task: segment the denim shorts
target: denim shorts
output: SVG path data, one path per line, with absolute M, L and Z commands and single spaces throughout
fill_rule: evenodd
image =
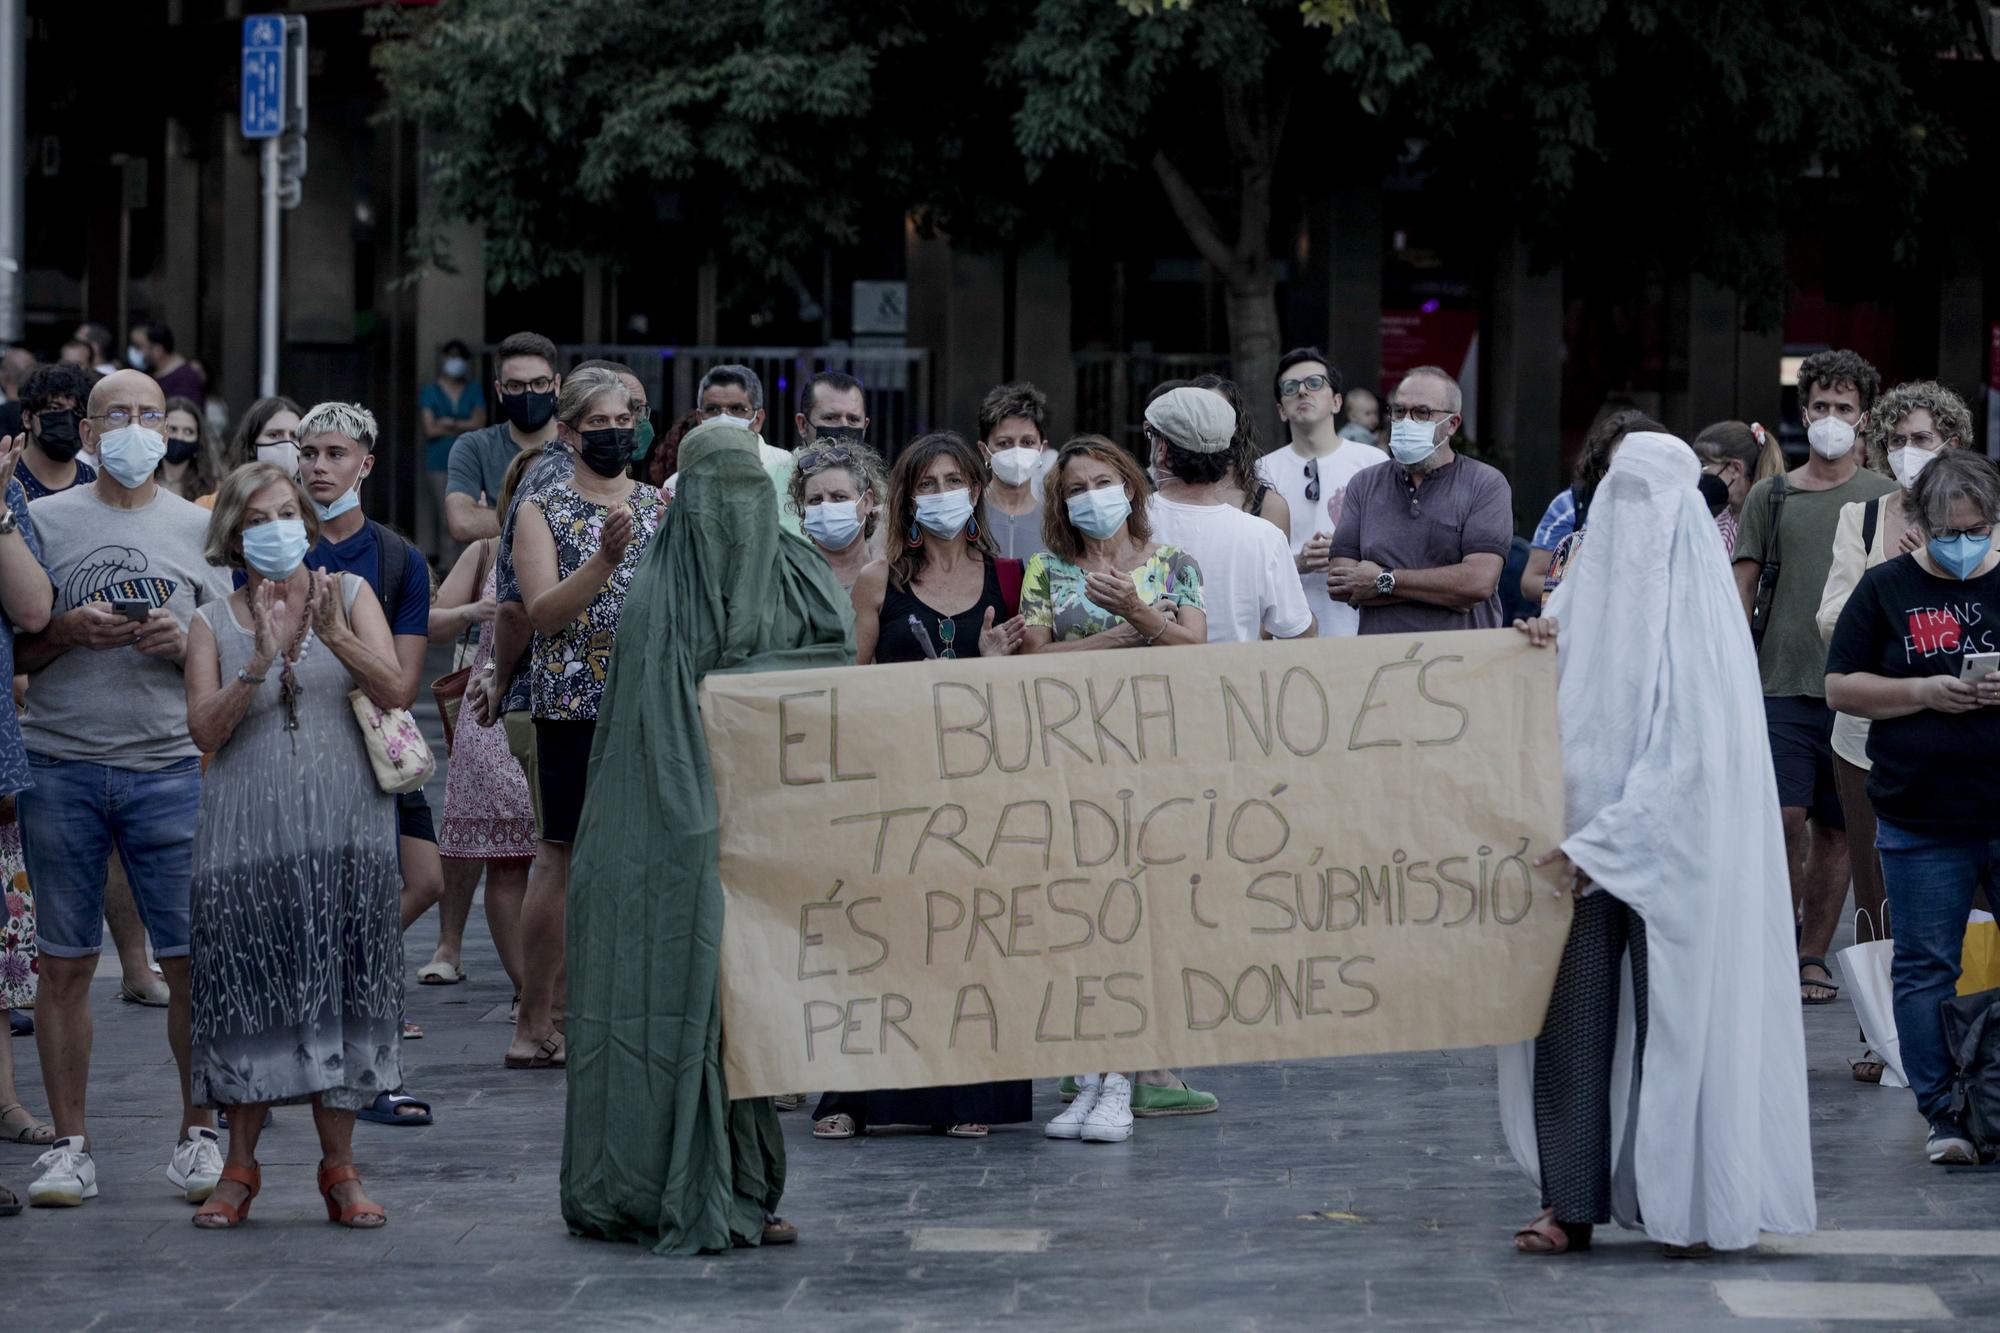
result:
M 191 756 L 159 770 L 140 772 L 90 762 L 54 760 L 30 752 L 28 759 L 34 785 L 16 797 L 24 857 L 35 900 L 38 949 L 51 957 L 80 958 L 101 952 L 106 874 L 110 853 L 117 852 L 158 958 L 186 957 L 189 953 L 189 901 L 195 831 L 202 793 L 199 761 Z

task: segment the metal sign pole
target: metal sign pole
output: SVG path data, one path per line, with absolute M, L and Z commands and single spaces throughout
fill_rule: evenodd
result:
M 283 188 L 280 139 L 287 127 L 286 78 L 288 26 L 283 15 L 251 15 L 244 18 L 242 32 L 242 90 L 240 124 L 244 137 L 261 141 L 262 197 L 259 353 L 259 394 L 268 398 L 277 392 L 278 358 L 280 207 Z M 303 91 L 294 79 L 294 93 Z
M 265 138 L 262 144 L 262 243 L 260 295 L 259 397 L 271 397 L 277 393 L 280 256 L 280 151 L 278 138 Z

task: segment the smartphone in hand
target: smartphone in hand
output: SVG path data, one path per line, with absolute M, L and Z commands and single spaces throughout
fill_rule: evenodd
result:
M 2000 671 L 2000 652 L 1968 654 L 1963 660 L 1961 670 L 1961 681 L 1970 684 L 1982 683 L 1990 672 Z
M 109 605 L 114 612 L 129 621 L 142 624 L 148 617 L 152 608 L 150 603 L 143 599 L 111 599 Z

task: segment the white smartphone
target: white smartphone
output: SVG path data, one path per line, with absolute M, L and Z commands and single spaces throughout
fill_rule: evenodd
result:
M 2000 652 L 1968 654 L 1962 661 L 1961 680 L 1966 683 L 1978 683 L 1984 681 L 1989 672 L 2000 671 Z

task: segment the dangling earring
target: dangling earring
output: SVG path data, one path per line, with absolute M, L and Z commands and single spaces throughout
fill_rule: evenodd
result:
M 975 515 L 968 517 L 965 533 L 965 539 L 969 542 L 976 542 L 979 536 L 979 531 Z
M 907 545 L 911 548 L 918 548 L 923 544 L 919 525 L 913 520 L 908 530 Z

